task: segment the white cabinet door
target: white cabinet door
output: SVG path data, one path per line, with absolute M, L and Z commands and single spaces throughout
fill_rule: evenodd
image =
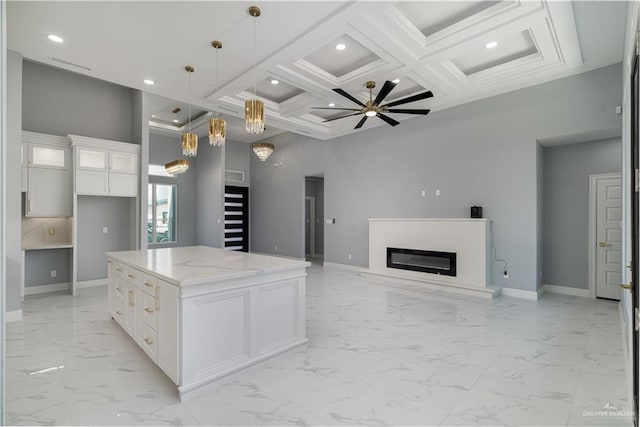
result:
M 126 285 L 127 294 L 125 296 L 125 329 L 133 339 L 140 343 L 142 332 L 141 327 L 142 323 L 140 318 L 139 307 L 138 300 L 140 297 L 140 292 L 137 287 L 131 284 Z
M 109 170 L 112 172 L 138 174 L 138 154 L 136 153 L 121 152 L 115 151 L 109 151 Z
M 28 165 L 38 167 L 48 167 L 64 169 L 69 169 L 70 150 L 65 147 L 59 147 L 47 145 L 30 144 L 27 144 Z
M 79 146 L 76 150 L 76 169 L 107 170 L 107 164 L 108 154 L 107 150 L 80 148 Z
M 118 196 L 133 197 L 137 196 L 138 192 L 138 175 L 115 173 L 111 172 L 109 175 L 109 195 L 114 196 Z
M 180 326 L 179 313 L 179 305 L 178 287 L 159 280 L 159 289 L 158 300 L 159 305 L 158 322 L 158 331 L 157 364 L 175 384 L 180 384 L 179 365 L 179 344 L 178 335 Z
M 71 175 L 69 171 L 57 169 L 37 168 L 30 167 L 28 170 L 28 187 L 26 203 L 25 216 L 41 217 L 67 217 L 72 216 L 72 208 Z
M 76 170 L 75 182 L 76 186 L 76 194 L 93 195 L 108 195 L 108 176 L 107 172 L 84 170 Z

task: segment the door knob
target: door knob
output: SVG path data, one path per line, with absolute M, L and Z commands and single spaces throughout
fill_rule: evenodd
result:
M 623 289 L 626 289 L 631 290 L 633 287 L 631 283 L 627 283 L 629 284 L 622 284 L 619 286 Z
M 599 247 L 603 247 L 603 248 L 607 246 L 607 243 L 605 242 L 599 242 L 598 245 Z

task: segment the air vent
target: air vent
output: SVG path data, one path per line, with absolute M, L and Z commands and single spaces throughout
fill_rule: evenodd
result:
M 51 60 L 67 65 L 78 68 L 83 69 L 87 71 L 93 70 L 89 67 L 74 63 L 55 57 L 50 57 Z

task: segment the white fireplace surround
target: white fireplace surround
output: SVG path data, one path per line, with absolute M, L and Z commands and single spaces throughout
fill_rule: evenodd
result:
M 405 219 L 392 219 L 377 218 L 369 220 L 369 269 L 361 271 L 361 275 L 399 280 L 421 285 L 492 298 L 499 294 L 501 288 L 491 285 L 490 233 L 489 219 L 435 219 L 427 218 Z M 387 247 L 457 253 L 457 273 L 455 277 L 387 267 Z

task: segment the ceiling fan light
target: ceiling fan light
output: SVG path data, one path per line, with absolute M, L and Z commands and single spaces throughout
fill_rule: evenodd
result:
M 197 155 L 198 143 L 198 137 L 195 133 L 187 132 L 182 134 L 182 144 L 183 155 L 187 157 L 194 157 Z
M 266 161 L 271 154 L 273 153 L 274 149 L 274 145 L 270 143 L 252 143 L 252 151 L 256 154 L 260 161 Z
M 369 110 L 364 113 L 366 117 L 372 117 L 377 115 L 377 112 L 373 110 Z
M 260 134 L 264 132 L 265 118 L 264 107 L 264 103 L 257 99 L 251 99 L 246 101 L 245 102 L 245 127 L 247 132 L 251 134 Z
M 209 121 L 209 141 L 210 145 L 217 147 L 221 147 L 225 145 L 226 135 L 226 123 L 224 119 L 218 118 L 211 118 Z

